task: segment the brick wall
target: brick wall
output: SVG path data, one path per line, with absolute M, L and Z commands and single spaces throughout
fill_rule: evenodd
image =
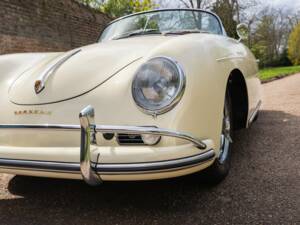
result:
M 0 54 L 24 52 L 62 51 L 96 42 L 99 35 L 105 26 L 111 19 L 103 14 L 88 8 L 72 0 L 0 0 Z

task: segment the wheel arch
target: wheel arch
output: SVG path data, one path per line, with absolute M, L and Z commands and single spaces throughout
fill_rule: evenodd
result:
M 233 70 L 232 70 L 229 76 L 227 84 L 227 88 L 229 91 L 231 102 L 232 108 L 233 122 L 233 126 L 234 130 L 237 130 L 242 129 L 247 127 L 247 125 L 249 106 L 248 92 L 247 88 L 246 81 L 242 73 L 239 69 L 235 69 Z

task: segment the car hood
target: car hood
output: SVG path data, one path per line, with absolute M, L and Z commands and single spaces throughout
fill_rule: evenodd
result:
M 10 101 L 16 104 L 25 105 L 37 105 L 54 103 L 63 101 L 77 97 L 89 92 L 104 83 L 123 69 L 132 63 L 140 59 L 156 47 L 164 42 L 168 41 L 172 37 L 156 36 L 143 36 L 124 39 L 95 44 L 71 51 L 71 52 L 51 54 L 47 55 L 33 66 L 18 77 L 12 84 L 9 90 Z M 46 73 L 45 88 L 38 94 L 35 89 L 38 82 Z M 50 70 L 54 65 L 55 69 Z

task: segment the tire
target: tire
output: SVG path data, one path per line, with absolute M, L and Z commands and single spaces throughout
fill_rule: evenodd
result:
M 213 184 L 217 184 L 221 182 L 228 174 L 230 169 L 231 163 L 231 157 L 232 141 L 231 137 L 232 137 L 233 120 L 232 119 L 232 110 L 230 98 L 230 94 L 227 90 L 226 94 L 224 106 L 223 120 L 223 124 L 221 136 L 221 147 L 219 156 L 217 157 L 212 165 L 203 171 L 203 173 L 207 182 Z

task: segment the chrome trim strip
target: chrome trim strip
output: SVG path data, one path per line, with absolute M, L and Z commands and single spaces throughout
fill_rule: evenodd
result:
M 260 100 L 257 105 L 253 112 L 249 118 L 247 127 L 249 127 L 252 123 L 255 117 L 259 111 L 260 108 L 262 104 L 262 101 Z
M 177 138 L 181 139 L 186 140 L 194 144 L 194 146 L 200 149 L 206 149 L 206 144 L 204 143 L 199 139 L 187 133 L 183 132 L 179 132 L 173 131 L 166 129 L 151 127 L 145 127 L 125 126 L 114 126 L 96 125 L 95 129 L 97 132 L 106 133 L 117 133 L 138 134 L 149 134 L 161 136 L 165 136 Z
M 170 160 L 150 162 L 132 163 L 111 164 L 107 163 L 103 164 L 91 163 L 93 170 L 100 174 L 109 174 L 113 175 L 124 174 L 135 174 L 152 173 L 167 171 L 172 171 L 180 169 L 184 167 L 190 167 L 195 166 L 213 159 L 215 156 L 214 150 L 210 150 L 203 153 L 196 155 L 188 157 Z M 36 170 L 48 172 L 54 172 L 71 173 L 80 174 L 80 164 L 78 163 L 61 162 L 45 161 L 23 160 L 17 159 L 8 159 L 0 158 L 0 168 L 12 169 L 32 170 Z
M 228 60 L 235 59 L 241 59 L 246 57 L 242 56 L 226 56 L 228 57 L 224 57 L 216 59 L 217 62 Z
M 80 167 L 78 163 L 67 163 L 48 161 L 43 161 L 29 160 L 11 159 L 1 158 L 0 161 L 0 167 L 5 168 L 13 168 L 20 169 L 18 168 L 24 169 L 31 170 L 29 169 L 44 170 L 49 172 L 52 171 L 64 171 L 67 173 L 71 172 L 75 172 L 79 173 L 80 171 Z
M 0 129 L 31 129 L 44 130 L 48 130 L 65 131 L 78 131 L 81 129 L 80 125 L 71 125 L 53 124 L 1 124 L 0 127 Z
M 61 65 L 73 56 L 81 51 L 81 49 L 77 49 L 63 55 L 60 57 L 56 59 L 46 68 L 35 82 L 34 87 L 36 94 L 39 94 L 45 87 L 45 85 L 49 77 L 55 73 Z
M 165 136 L 177 138 L 189 141 L 196 147 L 200 149 L 206 149 L 207 147 L 205 143 L 201 140 L 188 133 L 175 131 L 153 127 L 124 126 L 98 125 L 94 124 L 94 110 L 92 106 L 88 106 L 82 110 L 79 116 L 80 121 L 80 125 L 43 124 L 8 124 L 0 125 L 0 129 L 36 129 L 45 130 L 68 131 L 81 131 L 80 160 L 80 171 L 84 180 L 91 185 L 97 185 L 103 182 L 98 174 L 98 170 L 107 170 L 106 164 L 100 164 L 98 159 L 99 155 L 97 157 L 97 162 L 96 164 L 91 161 L 91 152 L 90 145 L 96 145 L 96 132 L 105 133 L 116 133 L 139 134 L 149 134 L 161 136 Z M 146 166 L 149 170 L 155 168 L 161 164 L 149 164 L 145 165 L 135 164 L 133 169 L 128 169 L 132 166 L 126 166 L 124 170 L 145 169 Z M 214 150 L 209 150 L 202 153 L 197 160 L 214 157 Z M 181 160 L 180 162 L 172 163 L 162 163 L 167 167 L 171 167 L 175 164 L 185 165 L 191 161 Z M 113 165 L 114 170 L 122 168 L 117 164 Z M 51 166 L 57 166 L 61 165 L 51 164 Z
M 188 157 L 178 159 L 162 161 L 154 162 L 137 163 L 123 164 L 100 164 L 94 165 L 96 169 L 97 172 L 102 173 L 114 173 L 135 172 L 141 172 L 161 170 L 166 170 L 183 167 L 187 166 L 191 166 L 197 164 L 202 163 L 209 160 L 214 158 L 215 157 L 215 153 L 212 149 L 203 153 L 196 155 Z
M 206 144 L 199 139 L 193 136 L 188 133 L 183 132 L 179 132 L 166 129 L 151 127 L 126 126 L 121 126 L 99 125 L 95 125 L 95 131 L 102 133 L 117 133 L 140 134 L 148 134 L 178 138 L 183 139 L 189 141 L 194 144 L 196 148 L 202 149 L 206 149 Z M 77 125 L 46 124 L 3 124 L 5 125 L 0 125 L 0 129 L 32 129 L 45 130 L 68 131 L 79 131 L 81 128 L 81 126 Z

